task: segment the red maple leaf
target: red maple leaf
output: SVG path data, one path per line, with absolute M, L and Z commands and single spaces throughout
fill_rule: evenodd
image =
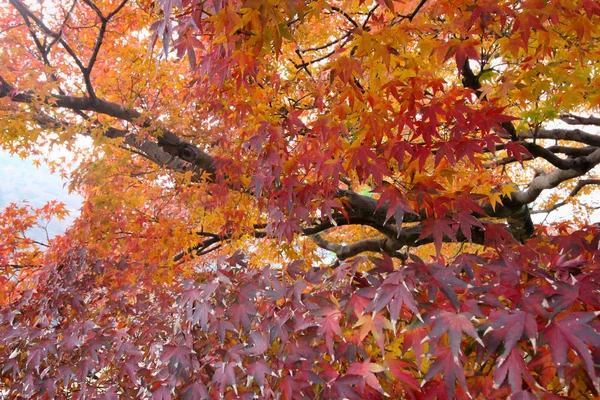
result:
M 342 315 L 339 309 L 333 306 L 316 310 L 323 317 L 318 321 L 319 327 L 316 333 L 325 335 L 325 342 L 330 354 L 335 354 L 333 346 L 333 335 L 335 334 L 343 339 L 343 334 L 339 324 L 339 320 Z
M 430 287 L 433 292 L 431 293 L 432 299 L 438 289 L 445 295 L 456 310 L 460 310 L 460 303 L 455 290 L 469 288 L 472 286 L 456 276 L 456 268 L 452 267 L 445 267 L 435 263 L 426 265 L 425 273 L 427 272 L 426 278 Z
M 423 387 L 425 383 L 440 373 L 442 373 L 446 390 L 449 397 L 453 398 L 455 389 L 456 379 L 466 392 L 468 389 L 462 364 L 459 359 L 452 354 L 453 353 L 451 349 L 446 347 L 439 347 L 436 351 L 435 356 L 436 358 L 425 376 L 421 386 Z
M 478 227 L 483 228 L 483 226 L 479 220 L 474 217 L 471 213 L 465 212 L 461 212 L 453 216 L 454 222 L 455 220 L 458 224 L 461 231 L 470 243 L 472 239 L 472 232 L 471 232 L 473 225 Z
M 584 363 L 587 372 L 592 381 L 596 383 L 597 379 L 593 358 L 589 346 L 596 348 L 600 348 L 600 334 L 589 323 L 599 315 L 600 311 L 595 312 L 578 312 L 567 315 L 563 318 L 548 325 L 542 332 L 543 338 L 548 345 L 559 376 L 564 381 L 564 371 L 567 360 L 567 353 L 571 349 L 577 354 Z
M 484 334 L 488 352 L 488 356 L 495 352 L 502 342 L 504 342 L 504 353 L 498 358 L 500 366 L 516 345 L 521 338 L 525 335 L 530 339 L 535 347 L 536 340 L 538 332 L 537 327 L 537 323 L 533 314 L 518 310 L 509 311 L 505 310 L 498 310 L 492 312 L 489 317 L 489 326 Z
M 432 323 L 432 328 L 429 334 L 422 341 L 430 341 L 430 345 L 436 346 L 443 334 L 447 333 L 449 341 L 450 349 L 457 363 L 462 340 L 463 332 L 484 346 L 483 342 L 479 337 L 471 321 L 472 314 L 468 313 L 461 313 L 457 314 L 450 312 L 441 310 L 433 315 L 428 316 L 427 320 Z
M 416 368 L 415 366 L 402 360 L 388 358 L 386 360 L 386 364 L 392 376 L 404 384 L 412 388 L 417 389 L 419 385 L 417 381 L 413 375 Z
M 212 380 L 213 385 L 218 385 L 219 391 L 221 394 L 224 393 L 226 386 L 232 386 L 235 392 L 237 393 L 237 380 L 235 370 L 236 362 L 218 362 L 213 366 L 215 371 Z
M 191 348 L 188 346 L 169 345 L 165 345 L 163 354 L 161 357 L 161 361 L 168 362 L 168 367 L 170 372 L 174 374 L 176 373 L 180 373 L 181 370 L 189 368 L 191 361 L 190 357 L 191 353 Z
M 383 366 L 367 360 L 362 362 L 355 362 L 348 367 L 347 375 L 356 375 L 361 376 L 366 384 L 378 391 L 383 393 L 384 392 L 375 374 L 384 371 L 385 369 Z
M 403 305 L 421 320 L 421 316 L 413 295 L 414 288 L 413 284 L 404 280 L 404 271 L 395 271 L 387 276 L 382 285 L 377 288 L 375 296 L 369 305 L 365 308 L 365 312 L 379 311 L 386 306 L 389 306 L 390 319 L 395 331 L 400 312 Z
M 438 255 L 440 254 L 444 235 L 456 242 L 455 233 L 453 227 L 453 221 L 449 219 L 445 218 L 440 219 L 434 218 L 428 218 L 422 222 L 423 226 L 422 232 L 418 240 L 422 240 L 430 236 L 432 236 L 434 240 L 435 247 Z
M 523 352 L 517 348 L 513 348 L 507 358 L 499 357 L 496 363 L 496 367 L 494 371 L 494 387 L 498 388 L 504 381 L 504 380 L 508 378 L 508 382 L 514 394 L 522 390 L 522 382 L 523 377 L 530 387 L 535 387 L 536 383 L 523 359 Z
M 247 367 L 246 371 L 249 377 L 252 377 L 258 384 L 262 391 L 265 385 L 265 376 L 273 374 L 272 370 L 267 363 L 263 360 L 258 360 Z

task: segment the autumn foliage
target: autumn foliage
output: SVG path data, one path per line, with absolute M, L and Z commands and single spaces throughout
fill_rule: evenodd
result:
M 4 150 L 48 165 L 85 198 L 78 217 L 66 233 L 43 242 L 32 239 L 31 229 L 45 220 L 65 217 L 65 206 L 55 201 L 38 210 L 26 204 L 12 204 L 0 213 L 0 398 L 85 398 L 448 399 L 526 399 L 593 398 L 600 395 L 600 228 L 592 218 L 600 176 L 600 6 L 596 0 L 342 0 L 92 0 L 44 1 L 10 0 L 0 4 L 0 144 Z M 71 161 L 52 157 L 58 147 L 73 151 Z M 563 216 L 554 223 L 535 215 Z

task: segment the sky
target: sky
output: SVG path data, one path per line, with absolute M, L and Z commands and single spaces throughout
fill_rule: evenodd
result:
M 53 237 L 58 234 L 63 233 L 66 229 L 78 215 L 82 200 L 78 194 L 70 194 L 67 189 L 66 184 L 58 175 L 53 175 L 48 168 L 41 164 L 38 168 L 32 163 L 32 159 L 22 159 L 17 156 L 12 156 L 5 152 L 0 151 L 0 209 L 4 208 L 13 202 L 17 203 L 27 200 L 30 205 L 36 208 L 43 207 L 49 200 L 57 200 L 65 203 L 70 215 L 61 221 L 53 220 L 47 227 L 49 236 Z M 30 232 L 34 240 L 46 241 L 46 234 L 40 229 Z

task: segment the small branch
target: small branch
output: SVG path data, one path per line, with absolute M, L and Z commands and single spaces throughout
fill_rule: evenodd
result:
M 58 40 L 59 42 L 71 57 L 84 76 L 86 73 L 86 68 L 77 55 L 67 42 L 62 38 L 62 34 L 57 34 L 50 29 L 19 0 L 9 0 L 10 4 L 20 13 L 25 20 L 29 18 L 34 21 L 37 26 L 46 34 Z M 89 86 L 86 80 L 86 89 L 93 94 L 93 87 Z
M 581 189 L 587 185 L 600 185 L 600 179 L 581 179 L 569 194 L 566 199 L 546 209 L 540 210 L 531 211 L 532 215 L 533 214 L 549 213 L 567 204 L 568 199 L 576 196 Z
M 511 156 L 512 157 L 506 157 L 490 163 L 484 164 L 484 167 L 487 168 L 502 166 L 511 164 L 516 162 L 520 162 L 516 158 Z M 531 160 L 534 158 L 526 155 L 522 155 L 522 160 L 526 161 Z
M 413 12 L 407 15 L 398 15 L 404 19 L 409 19 L 410 22 L 413 22 L 412 21 L 417 14 L 427 1 L 428 0 L 421 0 L 421 1 L 413 11 Z
M 87 5 L 94 10 L 101 22 L 101 25 L 95 41 L 93 50 L 88 61 L 88 64 L 84 73 L 84 77 L 90 98 L 94 101 L 96 100 L 96 96 L 94 92 L 91 80 L 91 73 L 95 63 L 105 35 L 107 25 L 110 21 L 112 17 L 122 9 L 128 0 L 123 0 L 117 8 L 106 17 L 102 13 L 92 1 L 88 0 L 83 0 Z
M 88 0 L 83 0 L 83 2 L 91 8 L 96 14 L 100 19 L 101 21 L 105 21 L 105 18 L 101 11 L 92 1 Z
M 325 44 L 323 45 L 318 46 L 305 49 L 298 49 L 297 52 L 304 53 L 308 52 L 312 52 L 322 50 L 332 46 L 342 41 L 354 33 L 351 31 L 349 31 L 341 37 Z
M 593 146 L 589 146 L 582 148 L 578 148 L 566 146 L 557 145 L 546 147 L 550 152 L 564 154 L 571 157 L 576 157 L 587 156 L 597 149 Z
M 103 19 L 103 16 L 99 32 L 96 38 L 93 50 L 84 73 L 84 78 L 88 93 L 93 102 L 97 99 L 91 80 L 91 73 L 97 58 L 97 56 L 102 45 L 106 28 L 108 21 Z
M 216 162 L 214 158 L 191 143 L 187 142 L 165 127 L 155 125 L 152 120 L 143 116 L 139 111 L 114 103 L 99 99 L 94 102 L 85 97 L 81 97 L 61 95 L 48 95 L 40 100 L 49 107 L 68 109 L 75 112 L 90 111 L 116 118 L 144 128 L 151 128 L 161 133 L 157 138 L 158 144 L 147 140 L 137 138 L 133 135 L 127 135 L 127 131 L 110 128 L 106 131 L 107 137 L 125 137 L 126 143 L 148 154 L 152 155 L 153 159 L 160 160 L 159 165 L 171 164 L 177 158 L 176 164 L 181 164 L 182 160 L 193 165 L 199 170 L 208 174 L 210 179 L 214 179 L 217 169 Z M 0 97 L 10 97 L 11 101 L 30 104 L 36 99 L 32 92 L 20 92 L 13 87 L 0 76 Z
M 335 50 L 331 51 L 325 55 L 309 61 L 304 62 L 300 64 L 298 64 L 294 63 L 294 67 L 300 70 L 301 69 L 305 68 L 308 66 L 318 62 L 326 59 L 330 57 L 334 54 L 335 54 Z
M 338 7 L 334 6 L 331 7 L 332 10 L 337 12 L 344 16 L 354 27 L 358 28 L 359 26 L 357 22 L 348 14 L 345 11 Z
M 107 20 L 111 20 L 128 2 L 130 0 L 122 0 L 122 1 L 107 17 L 106 16 Z
M 31 264 L 9 264 L 6 266 L 16 269 L 35 268 L 41 268 L 41 265 Z
M 379 4 L 377 4 L 371 9 L 370 9 L 364 21 L 363 20 L 362 28 L 364 31 L 367 27 L 367 25 L 374 12 L 376 11 L 379 6 Z

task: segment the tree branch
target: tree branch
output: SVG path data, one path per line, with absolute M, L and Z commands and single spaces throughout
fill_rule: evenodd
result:
M 89 79 L 86 79 L 86 72 L 87 70 L 75 52 L 62 37 L 62 32 L 58 33 L 58 34 L 54 32 L 49 28 L 19 0 L 9 0 L 10 4 L 20 13 L 25 20 L 29 19 L 33 20 L 38 27 L 46 34 L 56 39 L 63 47 L 71 57 L 84 76 L 84 80 L 86 85 L 86 89 L 90 95 L 93 95 L 94 90 Z
M 75 111 L 90 111 L 116 118 L 144 128 L 152 128 L 159 133 L 157 145 L 147 140 L 134 137 L 126 142 L 142 151 L 152 151 L 153 157 L 161 160 L 160 165 L 168 164 L 167 159 L 157 152 L 156 145 L 172 157 L 176 157 L 193 165 L 201 172 L 206 172 L 213 180 L 218 169 L 214 158 L 194 145 L 184 140 L 165 127 L 157 126 L 148 118 L 144 116 L 137 110 L 114 103 L 99 99 L 92 102 L 89 98 L 61 95 L 48 95 L 42 98 L 42 102 L 51 108 L 63 108 Z M 28 104 L 34 102 L 35 96 L 32 92 L 20 92 L 13 87 L 0 76 L 0 98 L 7 97 L 16 102 Z M 116 129 L 109 129 L 106 133 L 108 137 L 129 137 L 132 133 Z
M 600 126 L 600 118 L 592 116 L 588 117 L 579 116 L 572 114 L 560 116 L 560 120 L 568 124 L 573 125 L 589 125 Z
M 403 246 L 398 241 L 388 238 L 360 240 L 349 245 L 341 245 L 323 239 L 319 234 L 309 236 L 318 247 L 333 252 L 339 260 L 344 260 L 364 252 L 379 252 L 383 251 L 391 256 L 404 259 L 404 258 L 398 251 Z
M 588 172 L 592 167 L 600 163 L 600 149 L 597 149 L 588 156 L 579 158 L 580 168 L 564 170 L 557 169 L 546 174 L 535 177 L 531 182 L 527 190 L 513 193 L 511 198 L 514 203 L 523 205 L 528 204 L 536 200 L 543 190 L 554 188 L 566 180 L 581 176 Z
M 577 185 L 575 186 L 569 194 L 566 199 L 546 209 L 540 210 L 536 210 L 530 212 L 533 214 L 549 213 L 563 206 L 567 203 L 567 199 L 570 198 L 575 197 L 581 189 L 587 185 L 600 185 L 600 179 L 583 179 L 578 181 Z
M 540 157 L 544 159 L 556 167 L 563 170 L 574 169 L 578 168 L 579 166 L 578 158 L 575 159 L 571 158 L 564 159 L 557 156 L 550 150 L 538 145 L 534 143 L 526 142 L 522 142 L 523 147 L 529 151 L 533 156 Z
M 583 131 L 579 129 L 560 129 L 541 129 L 535 133 L 531 131 L 518 133 L 520 138 L 532 138 L 543 139 L 564 140 L 577 142 L 592 146 L 600 147 L 600 136 Z

